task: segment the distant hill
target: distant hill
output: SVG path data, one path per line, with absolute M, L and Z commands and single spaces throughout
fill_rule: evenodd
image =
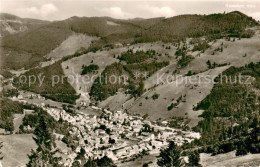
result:
M 143 36 L 142 37 L 143 41 L 155 41 L 159 40 L 168 41 L 181 40 L 188 37 L 199 37 L 204 36 L 216 38 L 220 38 L 222 36 L 237 36 L 237 37 L 245 35 L 244 31 L 246 27 L 250 27 L 258 24 L 253 18 L 249 17 L 242 13 L 237 11 L 236 11 L 225 14 L 221 14 L 199 15 L 182 15 L 170 18 L 165 19 L 161 21 L 157 24 L 153 26 L 149 29 L 143 32 Z
M 2 38 L 1 45 L 1 55 L 2 65 L 1 63 L 2 68 L 7 68 L 18 69 L 23 67 L 28 68 L 34 67 L 41 61 L 45 60 L 44 56 L 54 49 L 66 39 L 70 35 L 73 33 L 69 28 L 64 22 L 55 22 L 47 25 L 44 25 L 38 28 L 23 32 L 6 36 Z
M 34 66 L 39 62 L 43 60 L 45 55 L 49 53 L 54 49 L 60 45 L 64 40 L 74 33 L 82 33 L 94 36 L 102 37 L 100 43 L 101 41 L 101 46 L 112 42 L 119 41 L 121 42 L 125 39 L 132 39 L 133 42 L 135 35 L 140 28 L 139 27 L 127 22 L 123 22 L 119 20 L 106 17 L 72 17 L 62 21 L 58 21 L 39 27 L 39 28 L 17 34 L 8 35 L 2 39 L 1 48 L 2 46 L 2 60 L 4 60 L 2 66 L 3 68 L 13 68 L 13 66 L 11 67 L 9 61 L 13 61 L 13 56 L 17 57 L 17 56 L 21 57 L 21 55 L 27 54 L 26 56 L 22 56 L 24 63 L 20 63 L 16 68 L 20 68 L 27 64 L 27 62 L 32 59 L 37 59 L 34 57 L 38 57 L 36 63 L 35 61 L 27 68 Z M 10 53 L 11 51 L 11 56 L 3 56 Z
M 8 35 L 17 33 L 22 32 L 40 27 L 41 26 L 50 23 L 49 21 L 45 21 L 41 20 L 26 18 L 21 18 L 17 16 L 5 13 L 0 13 L 0 37 L 2 37 Z
M 128 43 L 134 41 L 134 36 L 140 32 L 141 32 L 141 27 L 130 22 L 130 21 L 111 18 L 109 17 L 75 17 L 65 20 L 65 21 L 70 27 L 73 32 L 81 33 L 85 33 L 89 35 L 93 35 L 97 36 L 102 37 L 101 40 L 105 43 L 103 44 L 119 43 L 117 42 L 124 43 Z
M 226 36 L 248 37 L 249 33 L 245 31 L 245 27 L 249 27 L 259 24 L 253 19 L 237 11 L 225 14 L 197 15 L 183 15 L 170 18 L 135 19 L 125 20 L 119 19 L 115 19 L 108 17 L 72 17 L 68 19 L 60 21 L 52 22 L 48 24 L 44 24 L 36 29 L 31 29 L 22 33 L 14 34 L 3 37 L 1 45 L 1 60 L 4 60 L 1 68 L 20 68 L 25 66 L 29 68 L 44 60 L 44 56 L 49 53 L 59 45 L 73 33 L 82 33 L 102 38 L 95 44 L 100 47 L 117 43 L 122 43 L 122 44 L 143 42 L 156 41 L 178 41 L 190 37 L 198 37 L 205 36 L 214 39 Z M 5 19 L 18 20 L 27 20 L 27 21 L 43 23 L 40 21 L 29 19 L 19 19 L 19 17 L 5 14 Z M 23 60 L 15 65 L 11 62 L 14 60 Z

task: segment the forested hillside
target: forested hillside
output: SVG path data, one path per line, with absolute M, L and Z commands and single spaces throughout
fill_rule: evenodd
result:
M 17 69 L 24 67 L 29 68 L 34 67 L 47 58 L 43 57 L 54 49 L 65 40 L 68 36 L 72 34 L 72 32 L 69 28 L 67 24 L 63 22 L 55 22 L 50 24 L 31 31 L 28 31 L 17 34 L 7 36 L 2 39 L 1 48 L 2 46 L 1 53 L 1 60 L 3 60 L 2 68 L 6 68 Z
M 188 37 L 199 37 L 203 36 L 214 39 L 223 37 L 224 36 L 246 37 L 250 37 L 251 33 L 250 31 L 245 31 L 245 28 L 259 24 L 255 20 L 239 12 L 235 11 L 230 13 L 224 14 L 199 15 L 183 15 L 165 19 L 158 24 L 152 27 L 146 31 L 144 31 L 142 39 L 145 41 L 155 41 L 159 40 L 168 41 L 178 41 L 183 40 Z
M 14 79 L 14 85 L 21 89 L 38 93 L 44 97 L 46 97 L 53 100 L 68 103 L 75 103 L 75 101 L 79 96 L 80 95 L 76 95 L 76 91 L 73 88 L 69 83 L 67 77 L 65 77 L 63 71 L 61 67 L 60 62 L 58 62 L 46 67 L 34 69 L 27 72 L 20 78 L 18 77 Z
M 260 88 L 260 63 L 251 63 L 243 67 L 237 68 L 231 67 L 222 74 L 223 77 L 219 76 L 216 80 L 216 84 L 209 95 L 197 105 L 196 109 L 201 109 L 205 110 L 201 116 L 203 119 L 194 129 L 202 133 L 201 144 L 205 146 L 205 152 L 221 153 L 231 151 L 237 149 L 241 149 L 241 143 L 244 150 L 255 153 L 260 151 L 259 138 L 260 102 L 260 98 L 259 94 Z M 238 76 L 242 78 L 240 83 Z
M 23 108 L 21 104 L 17 102 L 15 102 L 9 99 L 4 97 L 0 97 L 0 128 L 5 129 L 7 131 L 13 131 L 14 129 L 13 122 L 13 118 L 14 120 L 13 114 L 19 114 L 23 113 Z

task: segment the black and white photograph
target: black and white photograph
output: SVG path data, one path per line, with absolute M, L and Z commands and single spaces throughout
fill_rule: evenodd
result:
M 0 0 L 0 167 L 260 167 L 260 0 L 255 0 Z

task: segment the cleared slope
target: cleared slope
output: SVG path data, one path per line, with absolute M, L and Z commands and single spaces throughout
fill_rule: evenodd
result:
M 112 57 L 114 56 L 114 55 L 126 50 L 126 48 L 118 48 L 113 50 L 105 51 L 98 51 L 95 53 L 91 52 L 87 54 L 69 60 L 62 63 L 62 67 L 65 75 L 67 76 L 71 76 L 72 78 L 76 78 L 75 82 L 72 83 L 72 87 L 76 90 L 77 94 L 81 94 L 81 98 L 76 101 L 78 102 L 83 102 L 88 103 L 90 102 L 88 93 L 89 93 L 91 87 L 96 77 L 104 70 L 106 66 L 110 65 L 113 63 L 118 61 L 118 59 Z M 97 74 L 92 75 L 88 75 L 88 77 L 84 76 L 81 75 L 82 69 L 83 64 L 87 66 L 91 64 L 95 64 L 99 66 L 99 69 Z M 93 77 L 92 79 L 90 78 Z
M 150 115 L 151 119 L 165 118 L 169 118 L 171 116 L 188 116 L 192 120 L 190 123 L 191 126 L 195 126 L 199 120 L 197 116 L 202 113 L 199 111 L 192 111 L 193 106 L 206 97 L 210 92 L 214 84 L 209 84 L 203 81 L 199 84 L 181 84 L 177 87 L 174 83 L 172 84 L 162 84 L 151 90 L 146 93 L 135 101 L 132 100 L 126 103 L 124 107 L 131 112 L 139 113 L 142 115 L 146 114 Z M 250 62 L 255 62 L 260 61 L 260 51 L 259 53 L 260 45 L 260 39 L 259 32 L 260 31 L 256 30 L 256 35 L 249 39 L 244 39 L 238 40 L 238 39 L 234 42 L 228 41 L 224 41 L 224 48 L 223 52 L 215 52 L 215 56 L 211 54 L 224 40 L 217 40 L 212 46 L 199 56 L 195 57 L 195 59 L 186 67 L 180 70 L 180 74 L 186 74 L 190 70 L 193 72 L 201 73 L 196 76 L 204 76 L 208 75 L 211 77 L 215 77 L 230 66 L 219 67 L 214 69 L 209 70 L 206 63 L 209 59 L 212 63 L 215 62 L 219 64 L 226 63 L 230 63 L 234 66 L 242 66 Z M 175 103 L 178 98 L 186 95 L 185 100 L 187 102 L 180 102 L 177 108 L 173 108 L 170 112 L 167 108 L 171 103 Z M 146 81 L 153 81 L 151 82 L 145 82 L 146 89 L 150 88 L 156 84 L 157 75 L 153 75 Z M 173 60 L 172 65 L 167 67 L 171 75 L 175 68 Z M 158 100 L 153 100 L 151 96 L 156 93 L 160 94 Z M 246 52 L 247 56 L 243 57 Z M 144 99 L 147 95 L 148 99 Z M 165 69 L 161 70 L 165 72 Z M 164 76 L 163 79 L 167 79 Z M 159 76 L 161 75 L 159 71 Z

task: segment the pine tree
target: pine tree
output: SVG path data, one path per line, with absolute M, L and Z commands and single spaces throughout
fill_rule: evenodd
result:
M 72 163 L 72 167 L 81 167 L 80 162 L 77 160 Z
M 179 147 L 173 142 L 175 141 L 171 141 L 169 144 L 168 148 L 165 149 L 160 151 L 160 154 L 158 160 L 157 159 L 157 164 L 160 166 L 170 167 L 177 166 L 181 166 L 182 164 L 182 160 L 180 156 L 181 156 L 181 151 Z
M 209 69 L 211 69 L 211 63 L 209 59 L 206 64 L 207 64 Z
M 2 154 L 1 149 L 3 146 L 3 142 L 0 142 L 0 160 L 4 159 L 3 158 Z
M 215 68 L 217 65 L 215 61 L 213 64 L 213 68 Z
M 236 156 L 245 155 L 248 153 L 246 146 L 246 144 L 243 140 L 242 142 L 240 142 L 236 151 Z
M 193 151 L 195 152 L 191 152 L 188 157 L 189 159 L 189 161 L 188 166 L 201 166 L 199 163 L 200 159 L 200 155 L 198 151 Z
M 251 128 L 252 128 L 251 132 L 249 136 L 249 141 L 247 142 L 251 144 L 250 145 L 249 151 L 252 153 L 260 153 L 260 128 L 259 121 L 257 117 L 255 117 L 250 127 Z
M 87 162 L 87 163 L 84 164 L 84 167 L 97 167 L 98 166 L 96 161 L 90 158 L 89 158 Z
M 29 157 L 29 161 L 27 165 L 27 167 L 43 166 L 46 167 L 54 167 L 59 166 L 58 163 L 59 158 L 53 156 L 55 155 L 56 151 L 52 151 L 52 137 L 47 126 L 45 118 L 41 115 L 38 126 L 35 129 L 34 134 L 37 136 L 33 138 L 38 146 L 39 147 L 35 150 L 33 150 L 31 151 L 31 155 L 27 156 Z
M 94 160 L 91 158 L 88 159 L 87 163 L 84 164 L 84 167 L 99 167 L 97 166 L 102 167 L 107 167 L 105 166 L 110 167 L 116 167 L 116 166 L 112 160 L 113 159 L 108 158 L 110 157 L 105 156 L 100 159 L 96 159 Z
M 97 165 L 101 167 L 103 166 L 103 167 L 107 166 L 108 167 L 116 167 L 116 166 L 112 160 L 113 159 L 111 159 L 106 156 L 102 157 L 102 158 L 97 160 Z

